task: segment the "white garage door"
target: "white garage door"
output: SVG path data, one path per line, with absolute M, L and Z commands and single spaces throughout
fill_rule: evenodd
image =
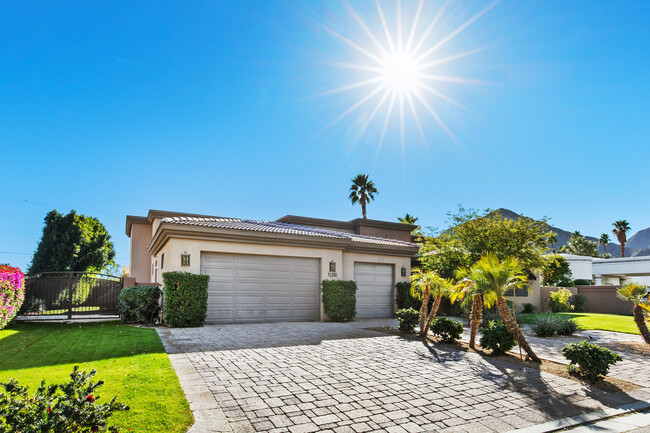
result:
M 209 275 L 208 304 L 207 322 L 214 323 L 256 322 L 279 321 L 306 321 L 319 320 L 320 305 L 319 300 L 319 259 L 210 253 L 203 253 L 201 257 L 201 273 Z
M 357 284 L 357 305 L 356 309 L 358 318 L 368 318 L 391 317 L 393 313 L 393 265 L 388 265 L 359 263 L 355 263 L 355 280 Z

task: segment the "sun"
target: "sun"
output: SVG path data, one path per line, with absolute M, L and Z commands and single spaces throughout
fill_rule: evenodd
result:
M 316 96 L 330 95 L 342 92 L 356 92 L 367 89 L 358 100 L 329 123 L 326 129 L 353 113 L 362 110 L 365 118 L 359 138 L 376 119 L 382 124 L 378 147 L 380 149 L 392 117 L 398 117 L 402 149 L 405 143 L 405 115 L 411 117 L 423 141 L 427 142 L 420 116 L 430 116 L 445 134 L 456 141 L 454 135 L 439 113 L 444 103 L 469 112 L 464 106 L 446 94 L 445 89 L 448 85 L 484 84 L 479 80 L 445 74 L 448 65 L 458 60 L 482 51 L 484 47 L 443 54 L 442 48 L 497 4 L 498 0 L 490 4 L 447 34 L 441 34 L 440 29 L 449 27 L 442 23 L 449 1 L 445 2 L 438 10 L 430 14 L 423 12 L 426 3 L 429 8 L 433 3 L 420 0 L 409 24 L 404 26 L 402 1 L 390 2 L 397 8 L 386 13 L 380 0 L 375 0 L 376 12 L 370 25 L 349 5 L 348 10 L 365 37 L 355 40 L 326 26 L 328 32 L 361 55 L 365 62 L 359 63 L 335 62 L 337 67 L 360 71 L 365 77 L 359 80 L 321 93 Z M 377 119 L 383 115 L 383 120 Z

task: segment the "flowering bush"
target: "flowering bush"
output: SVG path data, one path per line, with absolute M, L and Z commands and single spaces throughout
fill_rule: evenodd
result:
M 3 329 L 17 314 L 24 300 L 25 295 L 24 280 L 24 275 L 19 268 L 4 265 L 0 265 L 0 329 Z

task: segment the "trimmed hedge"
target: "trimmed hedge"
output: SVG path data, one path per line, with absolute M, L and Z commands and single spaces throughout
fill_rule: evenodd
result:
M 121 320 L 125 323 L 151 323 L 159 310 L 159 301 L 162 291 L 156 286 L 136 286 L 122 289 L 119 295 L 117 309 Z
M 405 309 L 413 308 L 417 310 L 421 309 L 421 301 L 413 297 L 411 293 L 411 282 L 400 282 L 396 284 L 396 305 L 398 310 Z
M 322 281 L 322 299 L 325 313 L 334 321 L 341 322 L 350 321 L 354 319 L 356 315 L 356 296 L 357 286 L 355 281 L 327 280 Z
M 208 286 L 209 276 L 194 274 L 186 272 L 166 272 L 162 274 L 163 280 L 164 306 L 164 319 L 165 323 L 172 327 L 200 327 L 205 323 L 207 312 Z

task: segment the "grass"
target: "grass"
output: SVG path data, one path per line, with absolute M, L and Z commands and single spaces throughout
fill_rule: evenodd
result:
M 580 327 L 586 330 L 599 330 L 612 331 L 633 334 L 639 334 L 638 329 L 631 315 L 620 315 L 592 313 L 543 313 L 555 316 L 560 316 L 574 319 Z M 523 314 L 517 317 L 523 323 L 533 324 L 537 314 Z
M 79 365 L 82 370 L 88 371 L 93 368 L 97 370 L 96 380 L 104 380 L 105 384 L 98 390 L 102 400 L 107 401 L 114 396 L 131 407 L 129 412 L 117 413 L 108 419 L 122 431 L 143 432 L 185 432 L 194 421 L 181 387 L 157 333 L 153 329 L 128 326 L 118 322 L 86 323 L 82 324 L 34 323 L 18 322 L 0 332 L 0 383 L 14 377 L 22 384 L 36 387 L 44 377 L 48 384 L 66 382 L 74 365 Z

